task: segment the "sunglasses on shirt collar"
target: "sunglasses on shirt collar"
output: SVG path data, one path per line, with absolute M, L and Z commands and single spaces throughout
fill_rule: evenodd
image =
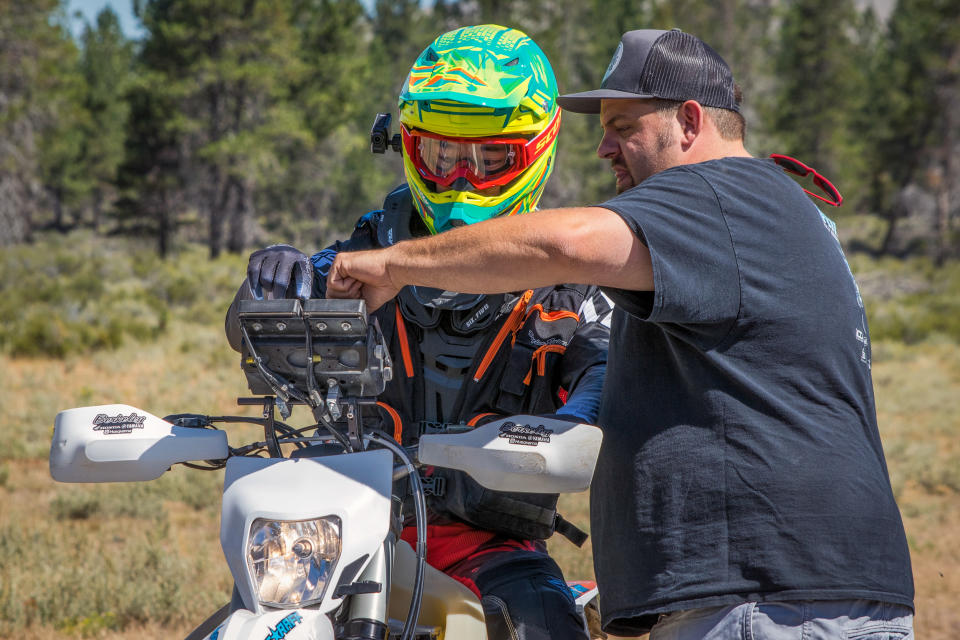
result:
M 838 189 L 828 180 L 814 169 L 799 161 L 792 157 L 780 154 L 770 154 L 770 158 L 778 165 L 787 172 L 801 177 L 805 177 L 812 174 L 814 184 L 818 187 L 825 193 L 827 197 L 812 192 L 803 187 L 803 189 L 806 193 L 813 197 L 828 203 L 832 206 L 838 207 L 843 203 L 843 198 Z

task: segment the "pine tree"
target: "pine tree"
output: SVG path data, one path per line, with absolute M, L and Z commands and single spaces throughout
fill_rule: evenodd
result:
M 290 87 L 304 71 L 296 54 L 297 38 L 290 20 L 290 3 L 285 1 L 249 0 L 240 4 L 229 0 L 149 0 L 142 8 L 143 23 L 148 32 L 141 57 L 143 66 L 163 80 L 155 89 L 175 98 L 178 109 L 173 124 L 182 152 L 178 155 L 186 172 L 182 174 L 188 200 L 196 200 L 207 220 L 207 242 L 212 258 L 223 250 L 240 251 L 246 247 L 255 228 L 255 213 L 258 190 L 279 178 L 287 148 L 301 143 L 307 136 L 299 109 L 288 100 Z
M 184 157 L 183 135 L 179 128 L 180 117 L 176 98 L 158 89 L 164 80 L 163 74 L 140 68 L 125 97 L 129 114 L 124 131 L 124 154 L 117 173 L 118 198 L 115 212 L 119 230 L 129 235 L 143 235 L 156 238 L 158 254 L 165 258 L 172 248 L 174 235 L 180 226 L 181 217 L 186 207 L 185 196 L 191 164 Z
M 950 199 L 960 188 L 960 148 L 960 24 L 960 0 L 899 0 L 891 16 L 886 37 L 875 64 L 874 81 L 871 87 L 871 119 L 872 129 L 870 157 L 874 162 L 873 202 L 888 220 L 888 231 L 880 249 L 885 252 L 893 249 L 897 221 L 909 208 L 903 201 L 904 190 L 911 184 L 928 190 L 936 199 L 935 256 L 939 261 L 945 259 L 951 250 L 952 219 L 958 207 L 957 198 Z
M 82 86 L 76 68 L 77 51 L 66 28 L 66 16 L 55 0 L 42 0 L 26 3 L 13 0 L 0 0 L 0 246 L 27 240 L 36 227 L 48 225 L 65 226 L 63 208 L 80 196 L 85 188 L 77 159 L 80 147 L 76 128 L 83 118 L 80 100 Z M 52 222 L 44 215 L 44 203 L 49 203 L 55 211 Z
M 863 159 L 863 136 L 852 128 L 854 115 L 863 108 L 865 80 L 862 49 L 855 40 L 859 17 L 852 0 L 793 0 L 787 4 L 779 31 L 779 47 L 775 55 L 774 97 L 766 114 L 769 128 L 780 144 L 773 151 L 792 155 L 816 168 L 837 184 L 850 202 L 855 204 L 865 193 L 865 173 Z
M 323 247 L 337 236 L 348 234 L 356 220 L 365 212 L 379 207 L 386 192 L 400 180 L 399 157 L 372 155 L 369 149 L 369 129 L 377 112 L 395 112 L 396 88 L 402 81 L 393 68 L 400 65 L 377 40 L 372 22 L 359 0 L 301 0 L 294 3 L 293 21 L 299 34 L 298 56 L 306 71 L 294 85 L 290 98 L 303 112 L 303 118 L 311 139 L 292 157 L 282 180 L 271 193 L 271 199 L 278 207 L 265 220 L 271 233 L 287 242 L 303 243 L 305 250 Z
M 95 229 L 100 227 L 102 214 L 106 201 L 110 200 L 116 191 L 117 169 L 123 159 L 126 124 L 129 112 L 129 104 L 125 99 L 125 93 L 130 88 L 133 56 L 132 44 L 123 35 L 117 16 L 108 5 L 96 16 L 96 26 L 86 25 L 81 37 L 82 47 L 80 67 L 85 83 L 82 103 L 87 115 L 82 132 L 81 152 L 79 161 L 90 182 L 93 214 L 92 225 Z

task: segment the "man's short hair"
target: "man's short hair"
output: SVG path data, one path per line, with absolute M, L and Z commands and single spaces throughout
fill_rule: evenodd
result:
M 716 107 L 702 107 L 712 120 L 722 138 L 729 141 L 744 141 L 746 132 L 746 123 L 744 117 L 738 112 Z M 651 100 L 657 112 L 673 112 L 681 105 L 681 101 L 668 100 L 656 98 Z M 734 84 L 735 98 L 739 105 L 742 101 L 742 91 L 741 86 Z

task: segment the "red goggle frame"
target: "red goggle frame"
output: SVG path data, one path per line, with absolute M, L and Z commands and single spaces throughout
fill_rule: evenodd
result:
M 553 143 L 559 131 L 560 115 L 559 109 L 546 128 L 533 138 L 475 137 L 450 137 L 419 130 L 409 130 L 405 125 L 401 125 L 402 139 L 406 153 L 422 178 L 447 188 L 462 177 L 478 190 L 507 184 L 535 162 Z M 491 159 L 497 162 L 502 161 L 502 166 L 487 167 Z
M 813 182 L 829 197 L 825 197 L 803 188 L 806 193 L 833 206 L 838 207 L 842 204 L 843 198 L 838 189 L 819 172 L 796 159 L 782 154 L 770 154 L 770 158 L 774 160 L 775 163 L 788 172 L 803 177 L 813 174 Z

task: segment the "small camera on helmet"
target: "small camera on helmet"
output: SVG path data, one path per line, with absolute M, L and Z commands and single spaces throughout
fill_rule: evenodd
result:
M 370 132 L 371 148 L 372 153 L 384 154 L 389 145 L 395 152 L 400 152 L 402 143 L 401 135 L 398 133 L 391 136 L 390 131 L 391 115 L 388 113 L 378 113 L 376 117 Z

